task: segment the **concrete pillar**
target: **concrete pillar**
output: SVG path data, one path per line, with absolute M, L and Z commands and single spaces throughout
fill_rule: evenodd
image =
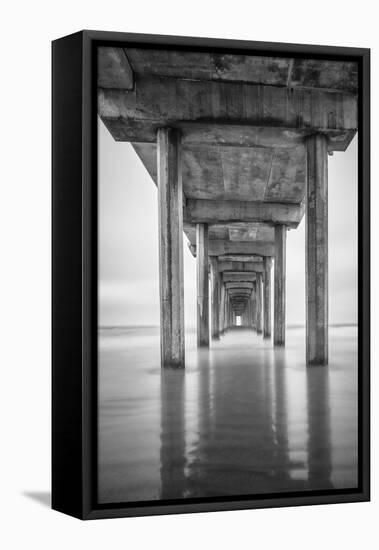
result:
M 324 365 L 328 363 L 328 175 L 327 142 L 326 136 L 320 135 L 314 135 L 307 138 L 307 197 L 306 220 L 306 354 L 307 364 Z
M 251 328 L 254 328 L 254 293 L 253 290 L 249 299 L 250 309 L 250 324 Z
M 184 304 L 183 281 L 183 205 L 181 167 L 181 146 L 180 135 L 177 130 L 170 128 L 163 128 L 158 130 L 157 137 L 158 196 L 159 214 L 159 268 L 160 290 L 160 322 L 161 344 L 161 367 L 184 367 Z
M 224 331 L 227 331 L 229 323 L 229 297 L 227 292 L 225 288 L 225 307 L 224 326 Z
M 220 339 L 221 333 L 221 318 L 222 314 L 221 303 L 221 297 L 222 277 L 220 273 L 219 273 L 217 268 L 217 273 L 218 293 L 218 312 L 217 325 L 218 335 Z
M 212 339 L 217 340 L 219 339 L 219 298 L 220 300 L 219 285 L 218 260 L 217 257 L 210 257 L 211 271 L 211 331 L 211 335 Z
M 264 267 L 263 290 L 264 314 L 263 321 L 263 338 L 271 338 L 271 269 L 272 261 L 270 257 L 264 257 Z
M 286 284 L 286 226 L 282 225 L 275 225 L 275 257 L 274 280 L 274 345 L 285 345 L 285 312 L 286 292 L 285 293 Z
M 224 325 L 225 305 L 225 287 L 221 280 L 220 275 L 219 277 L 220 298 L 220 303 L 219 310 L 220 308 L 219 315 L 219 334 L 222 335 L 224 331 Z
M 256 273 L 256 309 L 257 317 L 256 322 L 257 324 L 256 329 L 258 334 L 262 334 L 262 273 Z
M 196 243 L 197 275 L 197 345 L 200 347 L 204 346 L 209 348 L 209 277 L 208 254 L 208 225 L 203 223 L 196 224 Z

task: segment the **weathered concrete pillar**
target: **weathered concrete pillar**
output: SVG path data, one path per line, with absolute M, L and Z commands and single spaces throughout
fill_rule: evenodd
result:
M 204 346 L 209 348 L 209 277 L 208 254 L 208 225 L 206 224 L 200 223 L 196 225 L 196 241 L 197 277 L 197 345 L 200 347 Z
M 262 333 L 262 273 L 256 273 L 256 314 L 257 312 L 256 327 L 257 333 L 260 334 Z
M 253 325 L 253 329 L 256 330 L 257 328 L 257 320 L 256 293 L 256 280 L 253 284 L 252 301 L 252 311 Z
M 285 322 L 286 282 L 286 225 L 275 225 L 275 257 L 274 280 L 274 345 L 285 345 Z
M 255 325 L 254 322 L 254 293 L 253 290 L 249 299 L 250 309 L 250 325 L 253 330 Z
M 264 314 L 263 321 L 263 338 L 271 338 L 271 271 L 272 261 L 270 257 L 264 257 L 264 266 L 263 289 Z
M 219 340 L 219 298 L 220 300 L 219 285 L 218 260 L 217 257 L 210 257 L 211 271 L 211 335 L 212 339 Z
M 158 194 L 159 216 L 159 252 L 160 304 L 161 361 L 161 367 L 184 367 L 185 356 L 184 335 L 184 304 L 183 281 L 183 209 L 181 163 L 181 144 L 180 135 L 177 130 L 170 128 L 163 128 L 158 130 L 157 137 Z
M 249 297 L 247 301 L 246 312 L 246 318 L 247 326 L 250 327 L 251 327 L 251 302 Z
M 307 364 L 324 365 L 328 363 L 328 175 L 327 142 L 326 136 L 320 135 L 314 135 L 307 138 L 307 197 L 306 220 L 306 354 Z
M 220 302 L 219 329 L 219 333 L 221 336 L 224 332 L 225 328 L 224 322 L 225 308 L 225 287 L 219 275 L 220 296 Z
M 227 292 L 225 288 L 225 322 L 224 326 L 226 327 L 224 329 L 226 332 L 229 327 L 229 297 Z
M 218 304 L 218 312 L 217 325 L 218 335 L 220 339 L 221 333 L 221 318 L 222 314 L 221 303 L 221 296 L 222 278 L 217 268 L 217 273 L 218 293 L 218 298 L 217 296 Z

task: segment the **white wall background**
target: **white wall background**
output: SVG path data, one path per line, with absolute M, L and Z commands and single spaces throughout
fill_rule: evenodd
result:
M 295 0 L 262 2 L 246 1 L 167 0 L 142 2 L 83 0 L 20 2 L 1 4 L 1 109 L 0 216 L 1 264 L 0 277 L 1 353 L 0 418 L 1 425 L 0 544 L 5 549 L 129 548 L 133 549 L 258 548 L 271 549 L 376 548 L 378 543 L 377 520 L 379 511 L 377 474 L 373 476 L 373 503 L 283 509 L 113 520 L 83 523 L 55 512 L 25 494 L 36 493 L 46 500 L 50 479 L 50 40 L 84 28 L 150 33 L 192 35 L 256 40 L 371 47 L 373 51 L 373 123 L 377 122 L 377 106 L 379 66 L 378 62 L 379 38 L 375 5 L 371 0 L 362 0 L 358 3 L 319 1 L 310 3 Z M 379 326 L 379 307 L 373 307 L 373 467 L 378 471 L 378 409 L 376 345 L 375 333 Z M 375 243 L 379 229 L 376 151 L 379 147 L 377 125 L 373 126 L 373 282 L 378 278 L 378 248 Z M 377 304 L 378 292 L 374 285 L 372 300 Z

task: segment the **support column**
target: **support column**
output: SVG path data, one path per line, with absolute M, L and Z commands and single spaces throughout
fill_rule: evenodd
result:
M 228 331 L 227 330 L 229 326 L 229 297 L 225 287 L 225 308 L 224 327 L 224 331 Z
M 252 291 L 249 301 L 250 305 L 250 325 L 253 330 L 254 328 L 254 291 Z
M 158 193 L 159 217 L 159 267 L 160 289 L 160 323 L 161 345 L 161 367 L 184 368 L 184 304 L 183 281 L 183 209 L 181 163 L 181 144 L 180 135 L 177 130 L 170 128 L 163 128 L 158 130 L 157 137 Z
M 229 296 L 228 303 L 228 328 L 232 328 L 231 327 L 233 323 L 233 313 L 230 300 L 230 298 Z
M 262 334 L 262 274 L 257 272 L 256 275 L 256 306 L 257 318 L 256 322 L 257 324 L 256 329 L 258 334 Z
M 308 364 L 326 365 L 328 361 L 328 175 L 327 142 L 326 136 L 320 135 L 309 136 L 306 143 L 307 149 L 307 198 L 306 221 L 306 359 Z
M 285 317 L 286 287 L 286 226 L 282 225 L 275 225 L 275 257 L 274 280 L 274 345 L 285 345 Z
M 263 338 L 271 338 L 271 268 L 272 262 L 271 257 L 264 257 L 264 268 L 263 291 L 264 310 L 263 325 Z
M 225 287 L 223 283 L 219 277 L 220 295 L 220 302 L 219 329 L 219 333 L 221 336 L 224 332 L 224 325 L 225 305 Z
M 211 335 L 212 339 L 217 340 L 219 339 L 219 280 L 218 265 L 218 261 L 217 257 L 210 257 L 211 271 L 211 314 Z
M 208 255 L 208 225 L 203 223 L 198 223 L 196 226 L 196 242 L 197 274 L 197 343 L 198 347 L 209 347 L 209 278 Z

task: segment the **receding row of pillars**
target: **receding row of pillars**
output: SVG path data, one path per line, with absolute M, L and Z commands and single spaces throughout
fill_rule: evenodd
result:
M 196 227 L 197 273 L 197 343 L 199 347 L 209 347 L 210 338 L 216 340 L 230 327 L 236 325 L 236 318 L 241 316 L 241 325 L 252 327 L 265 338 L 271 338 L 272 325 L 271 318 L 271 281 L 272 257 L 263 257 L 263 272 L 255 272 L 255 282 L 248 283 L 250 288 L 240 289 L 241 284 L 236 282 L 232 289 L 227 289 L 219 271 L 218 258 L 214 256 L 208 256 L 209 245 L 208 240 L 209 230 L 206 223 L 198 223 Z M 277 323 L 274 329 L 274 345 L 285 345 L 285 318 L 283 304 L 285 304 L 285 262 L 283 261 L 275 272 L 275 277 L 280 279 L 275 286 L 274 296 L 275 296 L 274 316 L 281 320 L 283 324 Z M 285 240 L 277 240 L 277 246 L 284 248 L 276 252 L 281 258 L 285 258 Z M 232 291 L 234 291 L 234 303 L 236 307 L 233 307 L 233 296 Z M 210 295 L 208 282 L 210 277 Z M 211 310 L 209 310 L 209 297 L 211 305 Z M 281 233 L 285 233 L 285 228 Z
M 173 128 L 162 128 L 157 131 L 159 226 L 161 363 L 164 367 L 185 367 L 184 323 L 183 260 L 183 203 L 180 132 Z M 327 138 L 318 134 L 307 138 L 306 246 L 306 359 L 308 364 L 328 364 L 328 258 L 327 195 Z M 209 276 L 208 225 L 200 222 L 196 227 L 197 255 L 197 341 L 199 346 L 209 346 Z M 274 288 L 274 306 L 273 335 L 274 345 L 285 345 L 286 269 L 286 225 L 275 225 Z M 256 330 L 267 338 L 271 336 L 271 258 L 264 257 L 264 275 L 256 273 L 256 288 L 248 310 L 256 312 Z M 217 339 L 225 328 L 225 324 L 233 325 L 233 312 L 225 285 L 221 284 L 216 264 L 216 258 L 211 257 L 212 297 L 213 310 L 211 332 L 212 338 Z

